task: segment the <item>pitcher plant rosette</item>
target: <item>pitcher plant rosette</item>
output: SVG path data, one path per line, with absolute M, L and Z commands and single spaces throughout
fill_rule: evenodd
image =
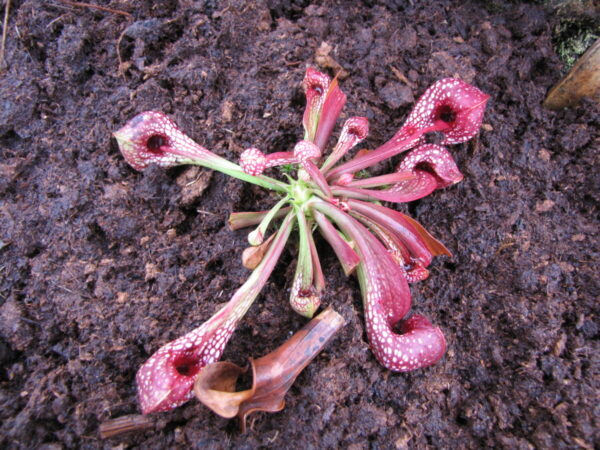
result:
M 334 251 L 346 275 L 357 274 L 363 299 L 367 335 L 374 355 L 381 364 L 392 371 L 403 372 L 427 367 L 437 362 L 445 352 L 446 342 L 442 331 L 421 314 L 408 315 L 412 305 L 409 284 L 426 279 L 429 274 L 427 268 L 435 255 L 451 255 L 447 248 L 426 231 L 422 225 L 408 216 L 385 206 L 381 202 L 405 203 L 425 197 L 436 190 L 459 182 L 463 177 L 446 146 L 466 142 L 479 132 L 488 96 L 460 79 L 442 79 L 430 86 L 417 102 L 403 125 L 391 139 L 373 151 L 362 150 L 348 156 L 368 135 L 368 120 L 362 116 L 346 119 L 336 145 L 326 157 L 323 152 L 347 98 L 335 80 L 309 67 L 303 82 L 306 98 L 306 109 L 303 116 L 304 137 L 289 151 L 265 153 L 254 147 L 242 152 L 238 165 L 204 148 L 187 136 L 164 113 L 152 111 L 140 113 L 114 134 L 123 156 L 134 169 L 141 170 L 152 164 L 168 167 L 185 164 L 200 165 L 274 191 L 281 197 L 270 211 L 233 213 L 228 220 L 232 230 L 254 226 L 248 237 L 251 247 L 244 252 L 244 264 L 253 270 L 248 279 L 218 312 L 198 328 L 162 347 L 147 360 L 137 373 L 139 400 L 143 413 L 166 411 L 181 405 L 192 397 L 195 376 L 208 364 L 219 360 L 238 323 L 255 300 L 271 274 L 293 230 L 298 232 L 298 258 L 289 301 L 295 312 L 310 318 L 320 306 L 326 283 L 313 235 L 317 229 Z M 407 151 L 393 173 L 364 178 L 357 175 L 375 164 Z M 295 180 L 286 172 L 285 181 L 265 175 L 270 167 L 292 165 L 298 170 Z M 427 143 L 426 136 L 434 131 L 443 136 L 441 145 Z

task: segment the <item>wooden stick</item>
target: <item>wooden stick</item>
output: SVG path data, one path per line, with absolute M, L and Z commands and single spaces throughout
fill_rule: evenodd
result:
M 105 421 L 100 424 L 100 432 L 101 438 L 106 439 L 126 433 L 130 432 L 143 430 L 154 427 L 154 420 L 147 416 L 134 414 L 136 415 L 127 415 Z
M 111 13 L 125 16 L 129 18 L 134 18 L 130 13 L 120 10 L 110 8 L 98 5 L 91 4 L 82 2 L 76 2 L 68 0 L 57 0 L 62 3 L 70 6 L 79 7 L 98 10 Z
M 11 0 L 7 0 L 5 7 L 5 13 L 4 17 L 3 26 L 2 37 L 0 45 L 0 70 L 3 70 L 8 67 L 4 58 L 5 50 L 5 46 L 7 34 L 9 13 Z

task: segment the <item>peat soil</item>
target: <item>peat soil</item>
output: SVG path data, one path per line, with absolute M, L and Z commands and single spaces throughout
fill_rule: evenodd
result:
M 598 110 L 589 102 L 571 110 L 550 113 L 539 106 L 550 87 L 561 77 L 562 65 L 552 47 L 553 14 L 538 5 L 501 2 L 353 2 L 213 1 L 95 2 L 131 13 L 131 17 L 62 3 L 12 0 L 5 57 L 9 67 L 0 76 L 0 446 L 12 448 L 427 448 L 591 448 L 600 446 L 598 270 L 599 137 Z M 199 325 L 232 295 L 249 274 L 239 260 L 246 243 L 246 230 L 231 232 L 226 224 L 230 212 L 266 209 L 275 199 L 263 189 L 199 168 L 132 170 L 121 157 L 111 134 L 139 111 L 164 110 L 195 140 L 232 161 L 251 144 L 268 152 L 287 150 L 300 138 L 304 101 L 300 83 L 309 64 L 333 74 L 342 67 L 341 88 L 349 95 L 344 114 L 368 116 L 372 132 L 363 147 L 374 149 L 398 129 L 414 101 L 434 80 L 456 75 L 492 95 L 478 140 L 451 148 L 465 181 L 400 209 L 407 211 L 447 245 L 455 256 L 434 261 L 430 278 L 412 286 L 414 308 L 442 327 L 449 344 L 446 356 L 434 367 L 406 374 L 391 373 L 377 363 L 366 343 L 360 294 L 355 278 L 346 279 L 329 248 L 319 241 L 328 284 L 323 303 L 342 313 L 348 324 L 303 373 L 289 392 L 285 410 L 276 414 L 259 413 L 250 418 L 248 433 L 241 435 L 235 422 L 219 418 L 196 401 L 156 417 L 153 429 L 101 440 L 98 425 L 108 419 L 138 412 L 134 379 L 137 368 L 161 345 Z M 287 304 L 296 251 L 290 246 L 272 278 L 231 339 L 223 358 L 237 363 L 268 353 L 305 323 Z

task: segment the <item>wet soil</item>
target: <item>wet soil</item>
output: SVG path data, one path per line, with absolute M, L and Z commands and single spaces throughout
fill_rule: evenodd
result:
M 592 448 L 600 445 L 598 271 L 599 138 L 598 111 L 591 103 L 555 114 L 540 107 L 547 90 L 559 79 L 562 66 L 551 45 L 553 15 L 537 5 L 500 2 L 327 2 L 311 4 L 307 1 L 210 2 L 96 2 L 132 13 L 131 17 L 54 2 L 13 1 L 9 22 L 6 57 L 9 67 L 0 77 L 0 440 L 9 448 L 425 448 Z M 297 379 L 282 413 L 253 415 L 247 434 L 240 434 L 235 422 L 219 418 L 195 401 L 157 417 L 155 428 L 101 441 L 97 428 L 103 420 L 137 412 L 134 378 L 137 368 L 162 344 L 198 326 L 232 295 L 249 273 L 239 262 L 247 232 L 228 230 L 227 217 L 233 211 L 266 209 L 275 199 L 263 190 L 222 175 L 192 168 L 131 170 L 120 155 L 111 134 L 136 113 L 153 108 L 170 114 L 192 138 L 232 161 L 250 144 L 269 152 L 288 149 L 300 138 L 303 97 L 300 84 L 307 64 L 332 72 L 332 61 L 314 55 L 329 46 L 329 56 L 347 72 L 340 84 L 349 97 L 344 114 L 368 116 L 372 132 L 364 146 L 372 148 L 390 138 L 425 88 L 440 77 L 459 76 L 492 96 L 478 140 L 452 148 L 465 181 L 400 209 L 408 211 L 448 246 L 455 256 L 434 260 L 430 279 L 412 286 L 414 308 L 442 327 L 449 344 L 447 355 L 434 368 L 398 375 L 381 368 L 367 347 L 358 283 L 345 278 L 328 246 L 319 242 L 329 287 L 323 301 L 343 314 L 348 325 Z M 230 341 L 223 358 L 239 363 L 270 352 L 305 322 L 286 305 L 296 250 L 290 246 L 269 283 Z

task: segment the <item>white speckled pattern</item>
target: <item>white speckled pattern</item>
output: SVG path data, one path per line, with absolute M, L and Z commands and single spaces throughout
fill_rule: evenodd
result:
M 216 159 L 221 158 L 195 142 L 181 131 L 177 125 L 162 112 L 152 111 L 147 111 L 137 115 L 118 131 L 113 134 L 118 141 L 121 152 L 128 163 L 136 170 L 142 170 L 151 164 L 155 164 L 165 167 L 175 166 L 193 159 L 199 160 Z M 158 148 L 152 148 L 148 145 L 151 138 L 157 138 L 162 145 Z
M 321 152 L 320 148 L 310 141 L 302 140 L 297 143 L 294 148 L 294 155 L 298 161 L 302 163 L 311 160 L 317 159 L 321 156 Z
M 459 79 L 451 78 L 445 78 L 437 81 L 427 89 L 414 106 L 402 129 L 425 130 L 432 128 L 443 133 L 445 137 L 442 143 L 446 145 L 455 144 L 467 141 L 476 135 L 480 128 L 488 96 L 475 87 Z M 446 121 L 445 113 L 452 120 Z
M 170 410 L 186 402 L 191 398 L 194 379 L 197 372 L 207 365 L 218 360 L 238 323 L 256 298 L 270 275 L 287 241 L 291 228 L 292 216 L 288 214 L 267 253 L 258 267 L 244 284 L 235 293 L 229 302 L 207 321 L 199 327 L 183 336 L 163 346 L 149 358 L 139 370 L 136 377 L 139 402 L 144 414 Z
M 435 190 L 441 188 L 460 182 L 463 177 L 449 151 L 444 147 L 432 144 L 425 144 L 411 151 L 402 161 L 397 168 L 397 172 L 412 172 L 415 178 L 397 183 L 387 190 L 390 192 L 398 192 L 405 194 L 405 201 L 412 201 L 425 197 Z
M 251 148 L 244 150 L 240 156 L 239 162 L 241 167 L 244 172 L 250 175 L 256 176 L 261 175 L 267 166 L 267 159 L 263 152 L 256 148 Z
M 436 132 L 444 134 L 444 144 L 454 144 L 466 141 L 478 132 L 489 96 L 459 79 L 443 79 L 433 84 L 416 103 L 406 122 L 390 140 L 374 151 L 365 152 L 338 167 L 334 167 L 342 156 L 368 136 L 369 122 L 365 117 L 351 117 L 344 123 L 338 142 L 320 170 L 316 165 L 346 99 L 335 80 L 309 67 L 303 82 L 307 100 L 303 121 L 306 133 L 291 152 L 264 153 L 257 148 L 248 148 L 240 155 L 240 167 L 246 175 L 259 176 L 268 168 L 285 164 L 301 164 L 297 177 L 311 183 L 308 198 L 294 199 L 293 207 L 314 208 L 314 214 L 324 213 L 319 227 L 326 221 L 339 239 L 347 238 L 346 263 L 357 270 L 363 296 L 367 336 L 376 358 L 388 369 L 402 372 L 426 367 L 438 361 L 445 353 L 446 343 L 441 330 L 420 314 L 407 318 L 411 305 L 411 296 L 408 283 L 424 280 L 429 274 L 427 267 L 435 255 L 451 253 L 416 221 L 398 212 L 371 202 L 376 199 L 400 202 L 422 198 L 434 190 L 459 182 L 463 178 L 450 152 L 440 145 L 425 144 L 425 133 Z M 272 271 L 289 235 L 295 215 L 288 213 L 273 243 L 257 269 L 226 305 L 201 326 L 161 348 L 148 359 L 137 373 L 139 399 L 143 413 L 167 411 L 191 399 L 195 376 L 204 366 L 218 360 L 237 325 L 256 297 Z M 137 115 L 115 134 L 124 157 L 132 167 L 140 171 L 152 163 L 168 167 L 192 161 L 226 173 L 239 173 L 239 167 L 200 146 L 188 137 L 162 112 L 149 111 Z M 310 317 L 320 305 L 320 293 L 325 284 L 313 242 L 310 256 L 320 275 L 320 283 L 303 287 L 302 272 L 296 273 L 290 295 L 290 305 L 299 313 Z M 415 147 L 397 166 L 397 173 L 353 182 L 356 171 Z M 334 221 L 346 236 L 340 237 L 329 219 Z
M 361 285 L 365 310 L 366 329 L 372 351 L 381 364 L 390 370 L 404 372 L 426 367 L 435 363 L 443 356 L 446 346 L 444 337 L 439 327 L 433 327 L 423 316 L 416 316 L 421 320 L 403 320 L 411 304 L 410 292 L 402 269 L 374 236 L 365 230 L 364 238 L 359 246 L 362 261 L 358 269 L 364 281 Z M 398 325 L 402 334 L 398 334 L 394 330 Z

